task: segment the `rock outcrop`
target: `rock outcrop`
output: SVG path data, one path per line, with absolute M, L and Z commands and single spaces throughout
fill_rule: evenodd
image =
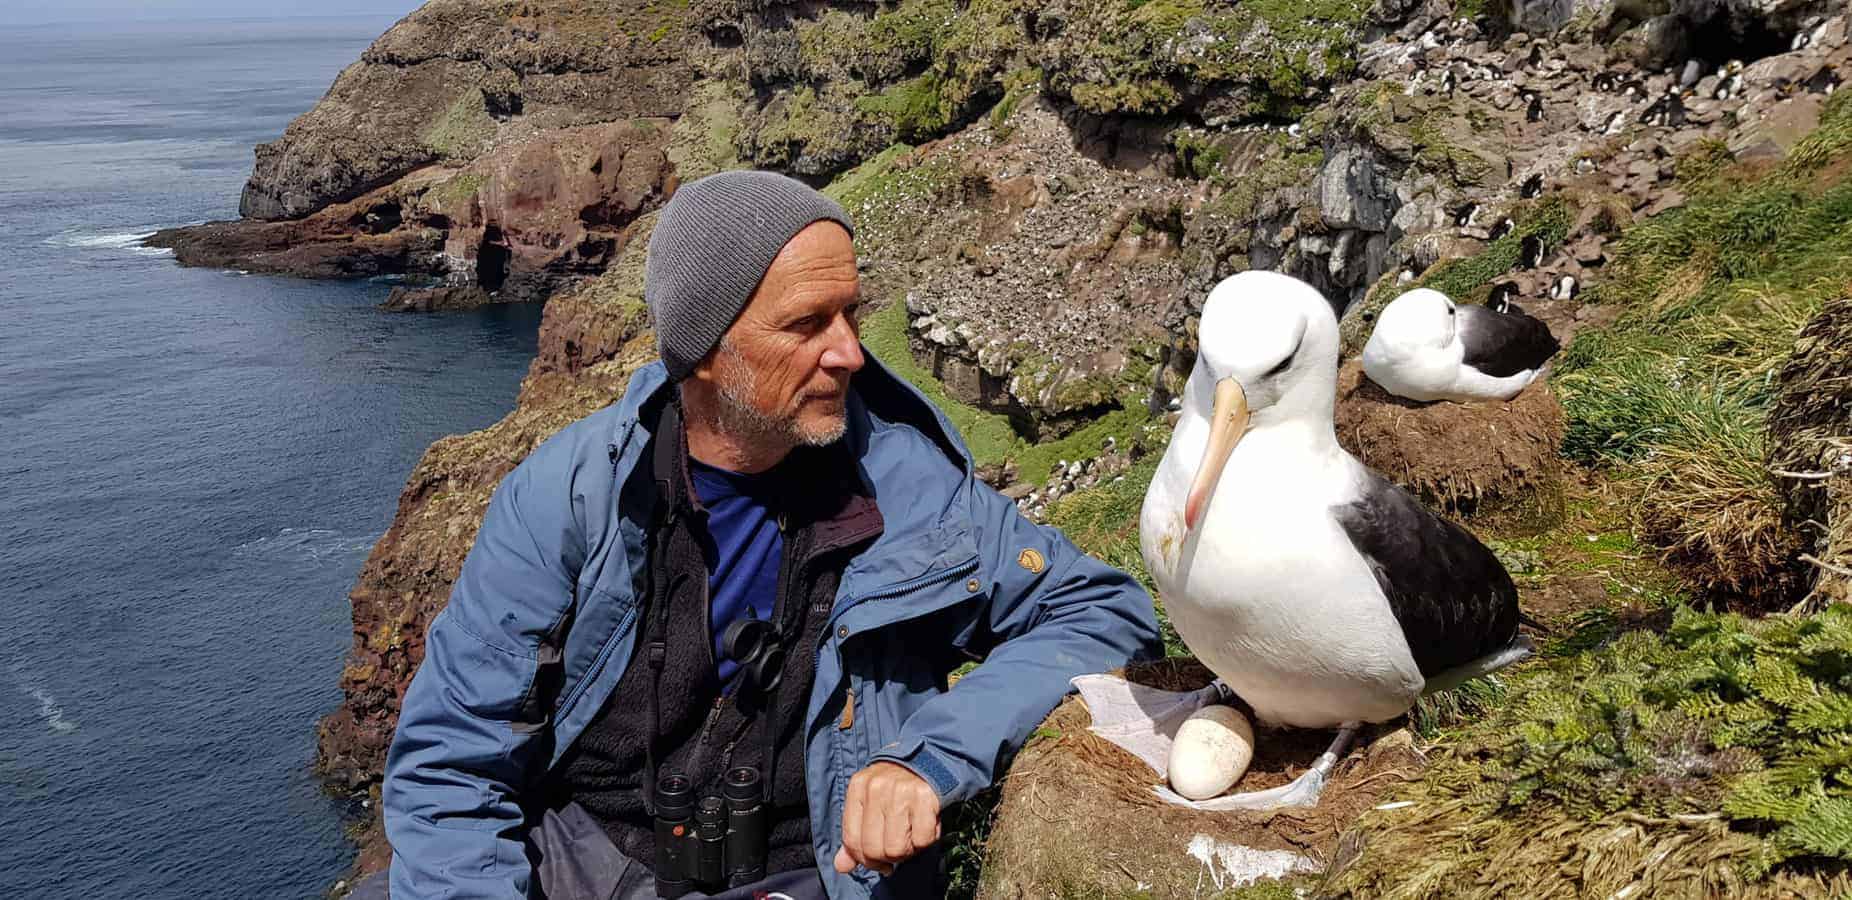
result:
M 466 163 L 514 134 L 624 119 L 679 115 L 693 76 L 685 59 L 679 13 L 668 5 L 617 0 L 533 0 L 481 3 L 464 0 L 432 0 L 392 28 L 340 75 L 321 102 L 290 125 L 281 139 L 258 147 L 256 167 L 240 201 L 241 216 L 262 220 L 295 219 L 383 186 L 429 163 Z
M 355 646 L 342 679 L 345 703 L 321 725 L 319 768 L 343 790 L 374 793 L 401 696 L 497 481 L 542 439 L 613 398 L 651 350 L 641 298 L 642 252 L 654 211 L 685 180 L 737 164 L 780 168 L 829 187 L 858 219 L 858 243 L 870 299 L 905 306 L 909 348 L 957 400 L 1004 415 L 1022 440 L 1069 436 L 1113 410 L 1164 411 L 1193 360 L 1193 320 L 1217 280 L 1247 268 L 1278 268 L 1318 286 L 1345 315 L 1346 342 L 1359 347 L 1379 306 L 1412 283 L 1438 287 L 1462 301 L 1555 298 L 1565 323 L 1596 315 L 1575 296 L 1601 279 L 1607 241 L 1631 220 L 1680 205 L 1682 175 L 1718 160 L 1777 156 L 1808 131 L 1852 64 L 1844 6 L 1822 0 L 1515 1 L 1469 15 L 1441 0 L 1325 0 L 1309 4 L 900 0 L 894 3 L 607 0 L 433 0 L 382 36 L 280 140 L 260 147 L 238 220 L 160 233 L 182 263 L 321 277 L 419 275 L 424 286 L 395 293 L 396 307 L 416 310 L 546 299 L 540 347 L 513 413 L 492 428 L 434 443 L 408 480 L 393 525 L 372 552 L 353 592 Z M 1070 487 L 1114 478 L 1131 453 L 1094 438 L 1106 461 L 1063 460 L 1050 483 L 1018 482 L 1007 464 L 987 471 L 1033 511 Z M 384 863 L 376 830 L 361 867 Z

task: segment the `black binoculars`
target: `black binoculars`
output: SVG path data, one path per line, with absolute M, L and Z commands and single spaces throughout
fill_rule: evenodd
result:
M 771 622 L 750 617 L 733 620 L 722 633 L 722 651 L 725 657 L 738 663 L 749 684 L 757 691 L 769 694 L 778 688 L 786 658 L 782 634 Z
M 726 773 L 721 794 L 696 799 L 691 780 L 680 774 L 663 775 L 656 784 L 655 849 L 654 875 L 659 898 L 679 898 L 697 889 L 709 893 L 764 880 L 767 850 L 767 814 L 759 770 L 752 767 L 737 767 Z

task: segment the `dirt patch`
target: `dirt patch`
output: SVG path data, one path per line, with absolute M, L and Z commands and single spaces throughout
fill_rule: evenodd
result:
M 1366 464 L 1439 511 L 1458 516 L 1530 519 L 1540 526 L 1554 521 L 1561 514 L 1563 465 L 1558 452 L 1564 432 L 1564 413 L 1547 383 L 1534 383 L 1510 401 L 1467 404 L 1447 402 L 1420 403 L 1391 395 L 1363 376 L 1360 361 L 1345 362 L 1339 371 L 1335 425 L 1339 442 Z
M 1086 731 L 1092 717 L 1076 696 L 1060 705 L 1021 753 L 1005 779 L 979 895 L 983 898 L 1190 896 L 1210 891 L 1214 878 L 1186 849 L 1202 835 L 1220 844 L 1303 855 L 1321 870 L 1339 853 L 1338 837 L 1390 790 L 1420 773 L 1424 761 L 1407 729 L 1367 728 L 1338 766 L 1317 807 L 1273 812 L 1201 812 L 1167 805 L 1150 792 L 1159 780 L 1150 767 L 1128 752 Z M 1252 791 L 1283 784 L 1305 772 L 1330 743 L 1333 731 L 1260 731 L 1255 762 L 1235 790 Z M 1175 690 L 1203 687 L 1213 678 L 1207 669 L 1187 659 L 1136 666 L 1125 674 L 1133 682 Z

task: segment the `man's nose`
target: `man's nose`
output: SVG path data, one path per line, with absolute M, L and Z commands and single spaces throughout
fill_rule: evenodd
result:
M 828 342 L 819 363 L 822 368 L 830 370 L 842 370 L 853 373 L 863 367 L 864 363 L 857 326 L 845 311 L 838 315 L 832 324 L 827 338 Z

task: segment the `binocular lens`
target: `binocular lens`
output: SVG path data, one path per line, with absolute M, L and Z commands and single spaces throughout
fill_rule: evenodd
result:
M 761 800 L 761 777 L 757 768 L 742 766 L 730 770 L 727 774 L 724 790 L 727 800 L 738 801 L 750 800 L 755 801 Z
M 657 783 L 657 804 L 660 810 L 659 815 L 672 818 L 685 818 L 693 809 L 695 801 L 693 785 L 690 779 L 683 775 L 673 774 L 662 777 Z

